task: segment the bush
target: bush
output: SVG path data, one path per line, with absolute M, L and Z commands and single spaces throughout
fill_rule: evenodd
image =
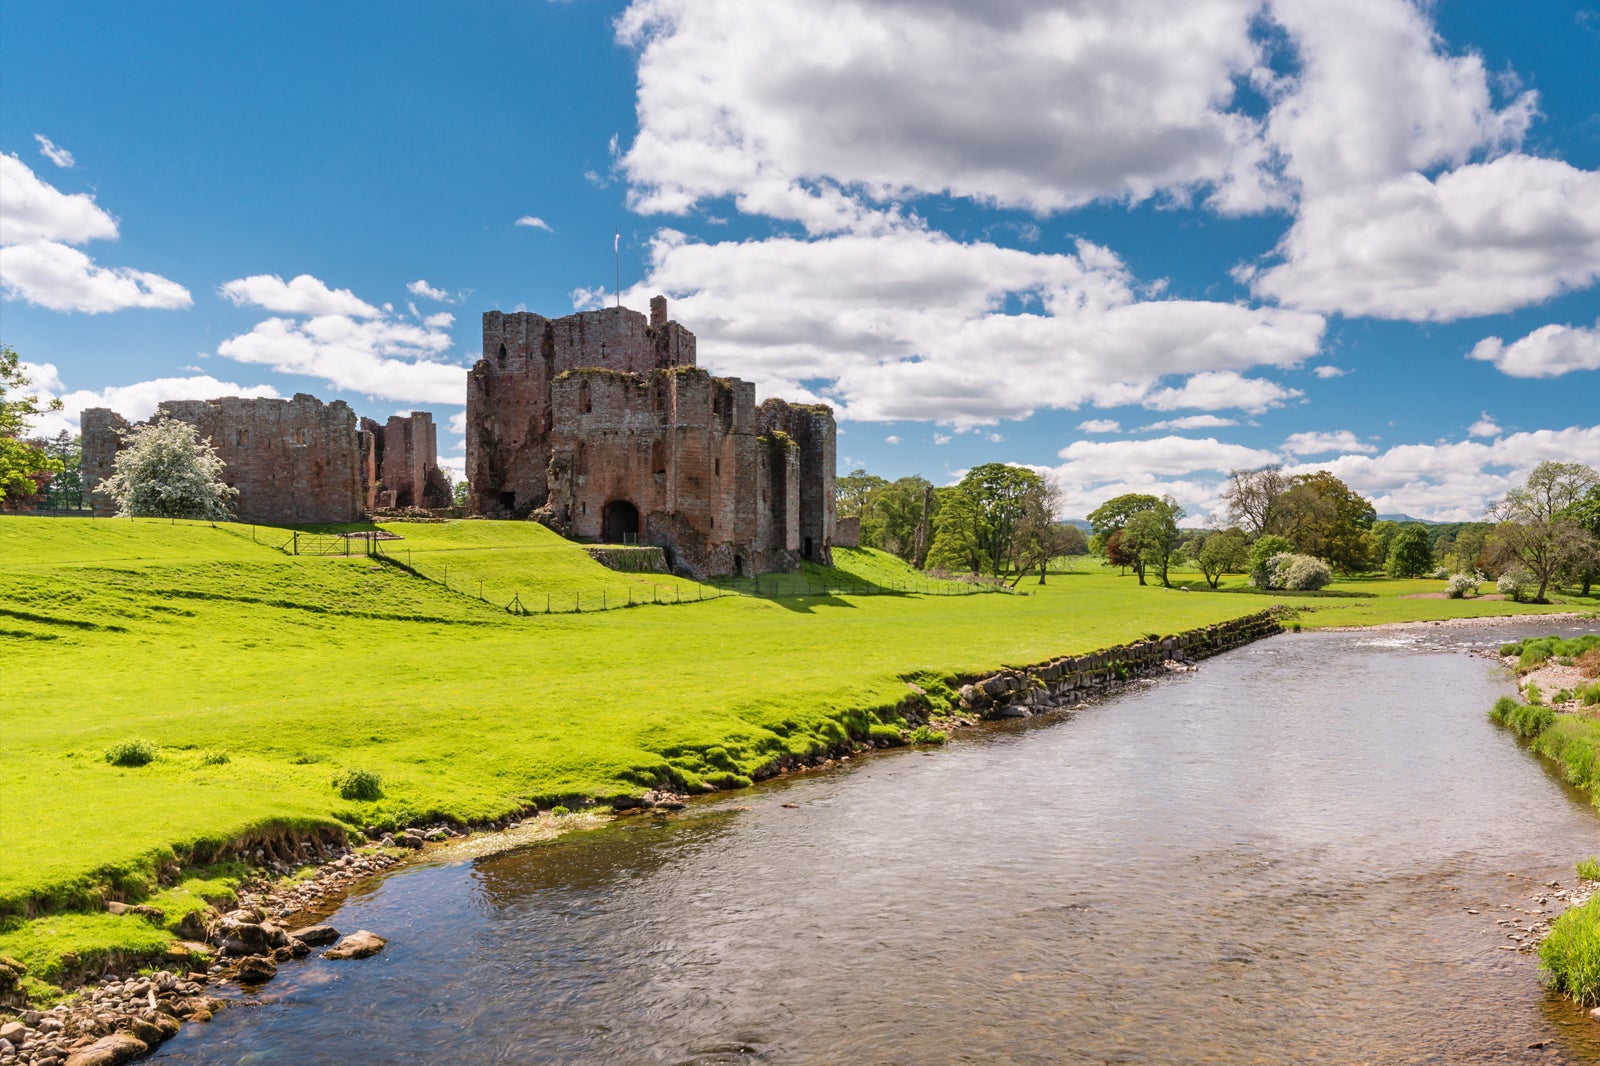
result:
M 927 725 L 920 725 L 911 731 L 907 738 L 910 743 L 917 744 L 944 744 L 947 739 L 947 734 L 942 731 L 934 729 Z
M 1576 697 L 1584 706 L 1591 706 L 1600 705 L 1600 682 L 1588 684 L 1577 691 Z
M 206 766 L 223 765 L 231 761 L 229 753 L 224 750 L 208 750 L 201 753 L 199 759 L 201 765 Z
M 1572 691 L 1568 689 L 1559 689 L 1551 699 L 1551 705 L 1556 706 L 1561 705 L 1571 701 L 1575 698 Z
M 1463 573 L 1457 573 L 1449 577 L 1446 587 L 1447 598 L 1456 599 L 1463 598 L 1468 595 L 1476 596 L 1479 589 L 1479 581 L 1475 575 Z
M 1438 566 L 1431 572 L 1431 577 L 1435 579 L 1447 579 L 1452 576 L 1447 568 L 1443 566 Z
M 333 778 L 331 783 L 338 791 L 342 798 L 351 800 L 370 801 L 382 798 L 381 777 L 378 773 L 366 770 L 348 769 Z
M 120 742 L 107 749 L 104 754 L 106 761 L 114 765 L 131 767 L 144 766 L 154 761 L 159 752 L 158 746 L 152 741 L 142 738 L 132 738 Z
M 1600 881 L 1600 858 L 1592 856 L 1576 862 L 1575 868 L 1577 876 L 1582 880 L 1589 881 Z
M 1252 586 L 1267 589 L 1278 587 L 1271 584 L 1273 578 L 1271 563 L 1279 555 L 1293 553 L 1293 545 L 1286 538 L 1275 535 L 1266 535 L 1261 537 L 1252 545 L 1249 555 L 1250 576 L 1249 581 Z
M 1508 695 L 1497 700 L 1490 712 L 1491 719 L 1510 729 L 1520 737 L 1529 738 L 1538 737 L 1554 724 L 1555 714 L 1548 708 L 1524 704 Z
M 1263 588 L 1299 591 L 1316 591 L 1332 581 L 1332 571 L 1326 563 L 1313 557 L 1289 552 L 1280 552 L 1267 559 L 1259 573 L 1252 575 L 1252 582 Z
M 1521 602 L 1528 598 L 1536 589 L 1536 584 L 1532 576 L 1525 570 L 1518 568 L 1503 574 L 1496 583 L 1497 591 L 1516 602 Z
M 1525 698 L 1528 704 L 1535 706 L 1541 706 L 1543 703 L 1543 698 L 1542 689 L 1535 683 L 1530 682 L 1525 688 Z
M 1582 906 L 1569 909 L 1555 920 L 1539 951 L 1541 970 L 1546 974 L 1551 987 L 1566 994 L 1586 1008 L 1600 1004 L 1600 895 L 1594 895 Z
M 550 813 L 552 817 L 558 818 L 569 815 L 571 812 L 569 808 L 563 805 L 557 805 L 551 809 Z

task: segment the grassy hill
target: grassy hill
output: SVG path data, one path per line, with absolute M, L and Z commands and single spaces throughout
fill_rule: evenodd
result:
M 708 588 L 672 577 L 613 573 L 535 524 L 474 522 L 394 525 L 393 557 L 410 550 L 410 569 L 364 557 L 293 557 L 277 549 L 283 532 L 183 522 L 0 517 L 0 736 L 0 952 L 23 916 L 91 903 L 106 886 L 135 899 L 150 888 L 155 871 L 201 842 L 222 842 L 263 826 L 402 823 L 436 814 L 474 820 L 568 797 L 617 795 L 659 783 L 737 785 L 778 756 L 809 753 L 866 730 L 907 694 L 906 683 L 1020 665 L 1253 613 L 1269 602 L 1258 596 L 1173 593 L 1097 568 L 1020 586 L 1025 595 L 880 594 L 761 597 Z M 595 613 L 512 615 L 492 601 L 508 594 L 530 597 L 666 587 L 687 602 Z M 882 552 L 840 550 L 836 569 L 808 568 L 812 588 L 917 586 L 925 580 Z M 384 796 L 370 803 L 342 799 L 331 780 L 350 768 L 380 774 Z M 145 767 L 112 766 L 106 749 L 133 738 L 153 741 L 160 755 Z M 1463 610 L 1455 601 L 1403 601 L 1435 616 Z

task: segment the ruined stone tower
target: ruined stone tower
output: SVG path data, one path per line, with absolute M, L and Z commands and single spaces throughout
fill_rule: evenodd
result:
M 572 537 L 614 543 L 638 542 L 664 548 L 675 568 L 700 575 L 793 569 L 803 559 L 830 562 L 834 527 L 835 424 L 830 409 L 769 400 L 757 408 L 753 384 L 734 378 L 716 378 L 695 365 L 695 335 L 667 317 L 666 299 L 652 299 L 650 318 L 627 308 L 611 308 L 549 319 L 537 314 L 489 312 L 483 316 L 483 356 L 468 377 L 466 450 L 471 510 L 493 517 L 534 517 Z

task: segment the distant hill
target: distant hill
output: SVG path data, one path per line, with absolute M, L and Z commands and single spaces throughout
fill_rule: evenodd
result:
M 1073 525 L 1086 533 L 1092 533 L 1092 524 L 1084 519 L 1071 518 L 1061 520 L 1065 524 Z
M 1403 514 L 1377 514 L 1376 519 L 1380 521 L 1390 521 L 1403 524 L 1406 523 L 1417 523 L 1425 525 L 1435 525 L 1442 524 L 1431 520 L 1423 519 Z

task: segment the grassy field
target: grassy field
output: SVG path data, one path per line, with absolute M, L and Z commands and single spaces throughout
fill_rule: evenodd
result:
M 389 553 L 432 580 L 371 558 L 286 556 L 283 532 L 192 523 L 0 517 L 0 889 L 0 953 L 37 934 L 21 917 L 92 904 L 105 889 L 133 899 L 152 889 L 156 870 L 195 847 L 270 826 L 401 824 L 433 815 L 476 820 L 567 797 L 610 796 L 659 783 L 736 786 L 779 755 L 809 753 L 863 731 L 907 694 L 907 679 L 937 690 L 939 679 L 1085 651 L 1254 613 L 1283 596 L 1166 591 L 1096 566 L 1018 585 L 1019 595 L 721 595 L 680 578 L 613 573 L 532 523 L 397 524 Z M 1307 601 L 1306 625 L 1511 611 L 1512 604 L 1397 599 L 1392 595 Z M 674 604 L 580 614 L 510 615 L 495 598 L 617 589 L 640 600 L 645 587 L 672 588 Z M 913 587 L 924 579 L 881 552 L 839 551 L 836 571 L 808 570 L 813 587 Z M 352 768 L 380 775 L 383 795 L 370 803 L 343 799 L 330 782 Z M 160 755 L 146 766 L 112 766 L 104 752 L 138 738 L 153 742 Z M 97 914 L 73 943 L 94 943 L 116 925 Z

